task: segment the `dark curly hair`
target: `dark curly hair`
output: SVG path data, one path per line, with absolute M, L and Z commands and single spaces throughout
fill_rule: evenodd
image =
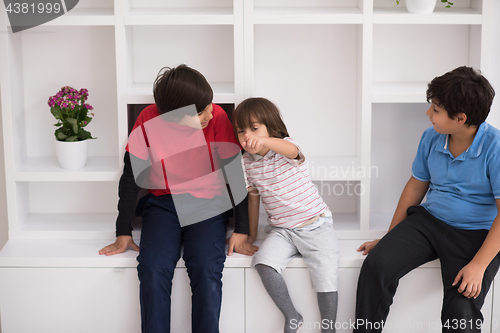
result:
M 495 92 L 489 82 L 480 72 L 470 67 L 463 66 L 455 69 L 441 76 L 435 78 L 428 84 L 428 88 L 426 94 L 427 102 L 433 101 L 439 106 L 443 108 L 447 111 L 449 117 L 452 119 L 458 114 L 463 113 L 467 116 L 466 124 L 470 126 L 479 126 L 485 121 L 490 111 Z

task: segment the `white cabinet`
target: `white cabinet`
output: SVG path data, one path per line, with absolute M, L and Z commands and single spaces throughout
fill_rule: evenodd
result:
M 139 283 L 136 268 L 2 268 L 0 275 L 0 292 L 1 328 L 2 332 L 34 332 L 38 331 L 55 332 L 99 332 L 134 333 L 140 331 Z M 222 332 L 244 333 L 244 268 L 225 268 L 223 280 L 223 298 L 220 327 Z M 172 332 L 191 332 L 191 293 L 186 268 L 177 268 L 174 275 L 174 285 L 172 291 Z

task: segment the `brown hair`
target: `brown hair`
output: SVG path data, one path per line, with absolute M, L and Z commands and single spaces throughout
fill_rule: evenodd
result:
M 183 64 L 173 68 L 165 67 L 161 69 L 154 83 L 153 90 L 154 99 L 160 115 L 172 111 L 190 105 L 195 105 L 198 113 L 204 110 L 213 101 L 213 91 L 204 76 L 198 71 Z M 177 121 L 181 119 L 169 119 L 172 121 Z
M 495 92 L 486 78 L 479 72 L 470 67 L 461 66 L 441 76 L 434 78 L 428 85 L 426 95 L 428 103 L 433 99 L 436 104 L 442 107 L 447 111 L 449 118 L 453 119 L 457 114 L 464 113 L 467 117 L 465 124 L 472 126 L 479 126 L 485 121 L 490 111 Z
M 252 127 L 252 119 L 266 126 L 269 136 L 282 139 L 289 136 L 287 128 L 282 119 L 281 113 L 273 103 L 267 99 L 259 97 L 249 98 L 240 103 L 233 112 L 233 128 L 237 138 L 236 128 L 243 129 Z

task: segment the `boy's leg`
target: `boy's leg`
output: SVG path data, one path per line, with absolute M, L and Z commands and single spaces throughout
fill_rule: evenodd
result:
M 137 259 L 139 263 L 138 272 L 140 283 L 141 325 L 143 333 L 170 332 L 170 320 L 172 280 L 175 267 L 180 255 L 182 232 L 172 203 L 168 196 L 151 197 L 145 204 L 142 215 L 142 228 L 139 255 Z
M 337 313 L 338 301 L 338 294 L 335 290 L 335 292 L 318 292 L 317 295 L 319 310 L 320 310 L 321 320 L 322 333 L 335 333 L 335 325 Z
M 297 311 L 293 305 L 285 282 L 281 274 L 280 274 L 272 267 L 262 264 L 256 264 L 255 267 L 260 276 L 266 290 L 276 305 L 283 314 L 285 318 L 285 322 L 284 333 L 292 333 L 296 332 L 302 319 L 302 317 Z
M 184 227 L 184 251 L 183 258 L 185 262 L 190 279 L 190 283 L 192 292 L 192 333 L 215 333 L 219 332 L 219 321 L 222 297 L 222 273 L 226 256 L 225 251 L 227 216 L 226 212 L 201 222 L 194 223 Z
M 269 295 L 279 309 L 283 314 L 285 318 L 284 333 L 291 333 L 296 332 L 302 320 L 302 317 L 295 308 L 292 302 L 285 282 L 281 274 L 282 270 L 286 267 L 288 263 L 298 252 L 294 245 L 290 242 L 289 231 L 285 229 L 273 228 L 267 236 L 259 250 L 254 256 L 254 261 L 255 267 L 260 276 L 264 286 Z
M 392 303 L 400 278 L 412 270 L 427 262 L 431 261 L 437 258 L 434 248 L 440 237 L 444 232 L 442 226 L 431 222 L 425 214 L 425 208 L 418 206 L 408 208 L 408 217 L 400 223 L 381 239 L 367 256 L 362 266 L 358 282 L 356 301 L 356 328 L 353 332 L 381 332 L 389 312 L 389 308 Z
M 335 332 L 335 324 L 337 312 L 337 288 L 338 272 L 339 250 L 338 243 L 333 228 L 332 217 L 321 217 L 323 224 L 311 230 L 299 228 L 291 230 L 292 239 L 308 268 L 312 283 L 313 288 L 317 291 L 318 304 L 321 316 L 321 321 L 322 333 L 328 333 Z
M 437 249 L 440 258 L 444 292 L 443 307 L 441 317 L 443 328 L 443 332 L 480 332 L 483 325 L 483 318 L 481 309 L 488 291 L 500 265 L 500 260 L 498 256 L 493 259 L 484 274 L 480 295 L 475 299 L 465 297 L 457 291 L 460 283 L 455 286 L 452 285 L 458 272 L 471 261 L 483 243 L 487 234 L 487 230 L 460 230 L 447 226 L 448 230 L 442 238 Z

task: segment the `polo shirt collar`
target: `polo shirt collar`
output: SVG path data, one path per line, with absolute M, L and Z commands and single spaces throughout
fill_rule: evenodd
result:
M 486 136 L 485 134 L 489 131 L 489 126 L 490 125 L 485 122 L 483 122 L 479 127 L 474 139 L 473 142 L 468 150 L 468 156 L 472 158 L 478 158 L 481 153 Z
M 489 126 L 485 121 L 479 127 L 475 136 L 473 142 L 470 147 L 466 150 L 466 154 L 462 154 L 456 158 L 461 160 L 465 159 L 465 155 L 471 158 L 477 158 L 481 153 L 486 133 L 487 133 Z M 449 135 L 442 134 L 439 138 L 437 142 L 436 149 L 438 151 L 446 154 L 450 154 L 448 145 L 449 143 Z

